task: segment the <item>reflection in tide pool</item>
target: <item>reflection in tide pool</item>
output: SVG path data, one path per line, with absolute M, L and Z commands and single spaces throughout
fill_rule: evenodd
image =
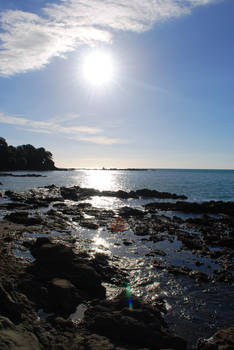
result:
M 97 252 L 102 252 L 108 250 L 109 250 L 110 245 L 109 242 L 102 237 L 101 238 L 101 233 L 100 228 L 97 232 L 97 233 L 93 238 L 93 243 L 92 248 Z

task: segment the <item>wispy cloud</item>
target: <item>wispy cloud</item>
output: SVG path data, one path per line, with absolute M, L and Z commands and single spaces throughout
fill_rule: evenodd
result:
M 119 144 L 126 143 L 126 141 L 121 139 L 115 138 L 101 137 L 102 136 L 98 137 L 94 136 L 96 137 L 83 137 L 79 138 L 79 140 L 93 143 L 97 144 L 108 145 Z
M 98 128 L 94 127 L 79 125 L 81 126 L 72 125 L 74 126 L 65 126 L 58 122 L 54 122 L 53 120 L 47 121 L 35 121 L 27 119 L 22 117 L 16 116 L 9 116 L 2 113 L 0 113 L 0 122 L 2 123 L 9 124 L 22 127 L 25 129 L 35 132 L 55 134 L 59 133 L 62 134 L 76 135 L 81 133 L 92 134 L 96 134 L 101 132 L 102 130 Z
M 99 128 L 82 125 L 72 125 L 66 126 L 60 121 L 52 119 L 47 121 L 39 121 L 31 120 L 24 118 L 20 116 L 11 116 L 0 112 L 0 123 L 8 124 L 13 125 L 22 129 L 26 131 L 37 133 L 50 134 L 60 134 L 70 139 L 75 139 L 75 140 L 107 145 L 115 144 L 124 142 L 123 140 L 115 138 L 109 138 L 105 136 L 89 136 L 99 134 L 103 132 L 103 130 Z
M 98 42 L 111 42 L 114 32 L 118 30 L 127 31 L 142 32 L 150 29 L 157 22 L 181 16 L 190 13 L 194 7 L 211 4 L 222 0 L 111 0 L 58 0 L 58 3 L 48 4 L 42 11 L 43 15 L 17 10 L 13 10 L 5 11 L 0 14 L 0 75 L 7 76 L 25 72 L 31 70 L 40 69 L 50 63 L 52 59 L 57 56 L 64 57 L 68 53 L 74 50 L 80 45 L 85 44 L 92 45 Z

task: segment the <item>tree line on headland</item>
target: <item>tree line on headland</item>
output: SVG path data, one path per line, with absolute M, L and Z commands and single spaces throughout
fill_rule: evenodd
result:
M 47 170 L 53 170 L 57 169 L 54 164 L 52 153 L 46 150 L 42 147 L 36 148 L 30 144 L 22 145 L 15 147 L 7 144 L 6 140 L 0 136 L 0 171 L 17 170 L 40 170 L 38 171 Z

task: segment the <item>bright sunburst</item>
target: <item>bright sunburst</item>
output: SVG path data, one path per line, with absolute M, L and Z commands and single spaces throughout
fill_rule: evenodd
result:
M 113 78 L 114 74 L 114 69 L 113 60 L 110 54 L 102 51 L 95 51 L 90 53 L 86 56 L 84 60 L 83 71 L 85 79 L 90 83 L 97 86 L 105 84 L 111 82 Z

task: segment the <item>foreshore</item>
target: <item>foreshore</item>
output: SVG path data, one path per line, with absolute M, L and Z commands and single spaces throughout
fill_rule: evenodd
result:
M 225 330 L 214 329 L 200 334 L 201 338 L 208 337 L 217 332 L 212 340 L 198 339 L 192 344 L 186 333 L 177 324 L 168 324 L 166 298 L 158 295 L 150 304 L 145 298 L 134 295 L 135 288 L 131 273 L 131 268 L 122 268 L 121 257 L 109 254 L 95 245 L 90 237 L 98 237 L 102 248 L 104 243 L 99 236 L 102 229 L 119 250 L 136 247 L 143 250 L 135 264 L 142 259 L 142 254 L 153 271 L 161 276 L 171 276 L 179 283 L 187 283 L 209 294 L 214 286 L 229 290 L 233 288 L 234 202 L 221 202 L 189 203 L 183 195 L 144 189 L 130 192 L 120 191 L 98 191 L 94 189 L 83 189 L 77 186 L 71 188 L 59 187 L 53 185 L 21 193 L 6 191 L 0 206 L 1 257 L 0 274 L 0 349 L 9 350 L 17 349 L 34 350 L 83 350 L 125 350 L 159 350 L 163 349 L 184 350 L 188 349 L 205 350 L 215 349 L 220 350 L 234 348 L 234 329 L 229 319 L 224 322 Z M 170 250 L 163 248 L 163 242 L 168 242 L 168 246 L 179 242 L 181 252 L 173 251 L 174 255 L 184 251 L 192 257 L 192 263 L 176 264 L 169 254 Z M 117 198 L 125 204 L 116 210 L 95 207 L 88 201 L 95 197 Z M 123 201 L 143 199 L 150 201 L 140 208 L 128 205 Z M 111 296 L 107 288 L 118 290 L 117 296 Z M 146 276 L 144 283 L 153 286 L 155 281 L 150 284 L 150 277 Z M 123 232 L 132 232 L 126 237 Z M 234 305 L 229 304 L 230 313 Z M 188 216 L 178 216 L 181 212 Z M 169 210 L 171 215 L 165 215 Z

